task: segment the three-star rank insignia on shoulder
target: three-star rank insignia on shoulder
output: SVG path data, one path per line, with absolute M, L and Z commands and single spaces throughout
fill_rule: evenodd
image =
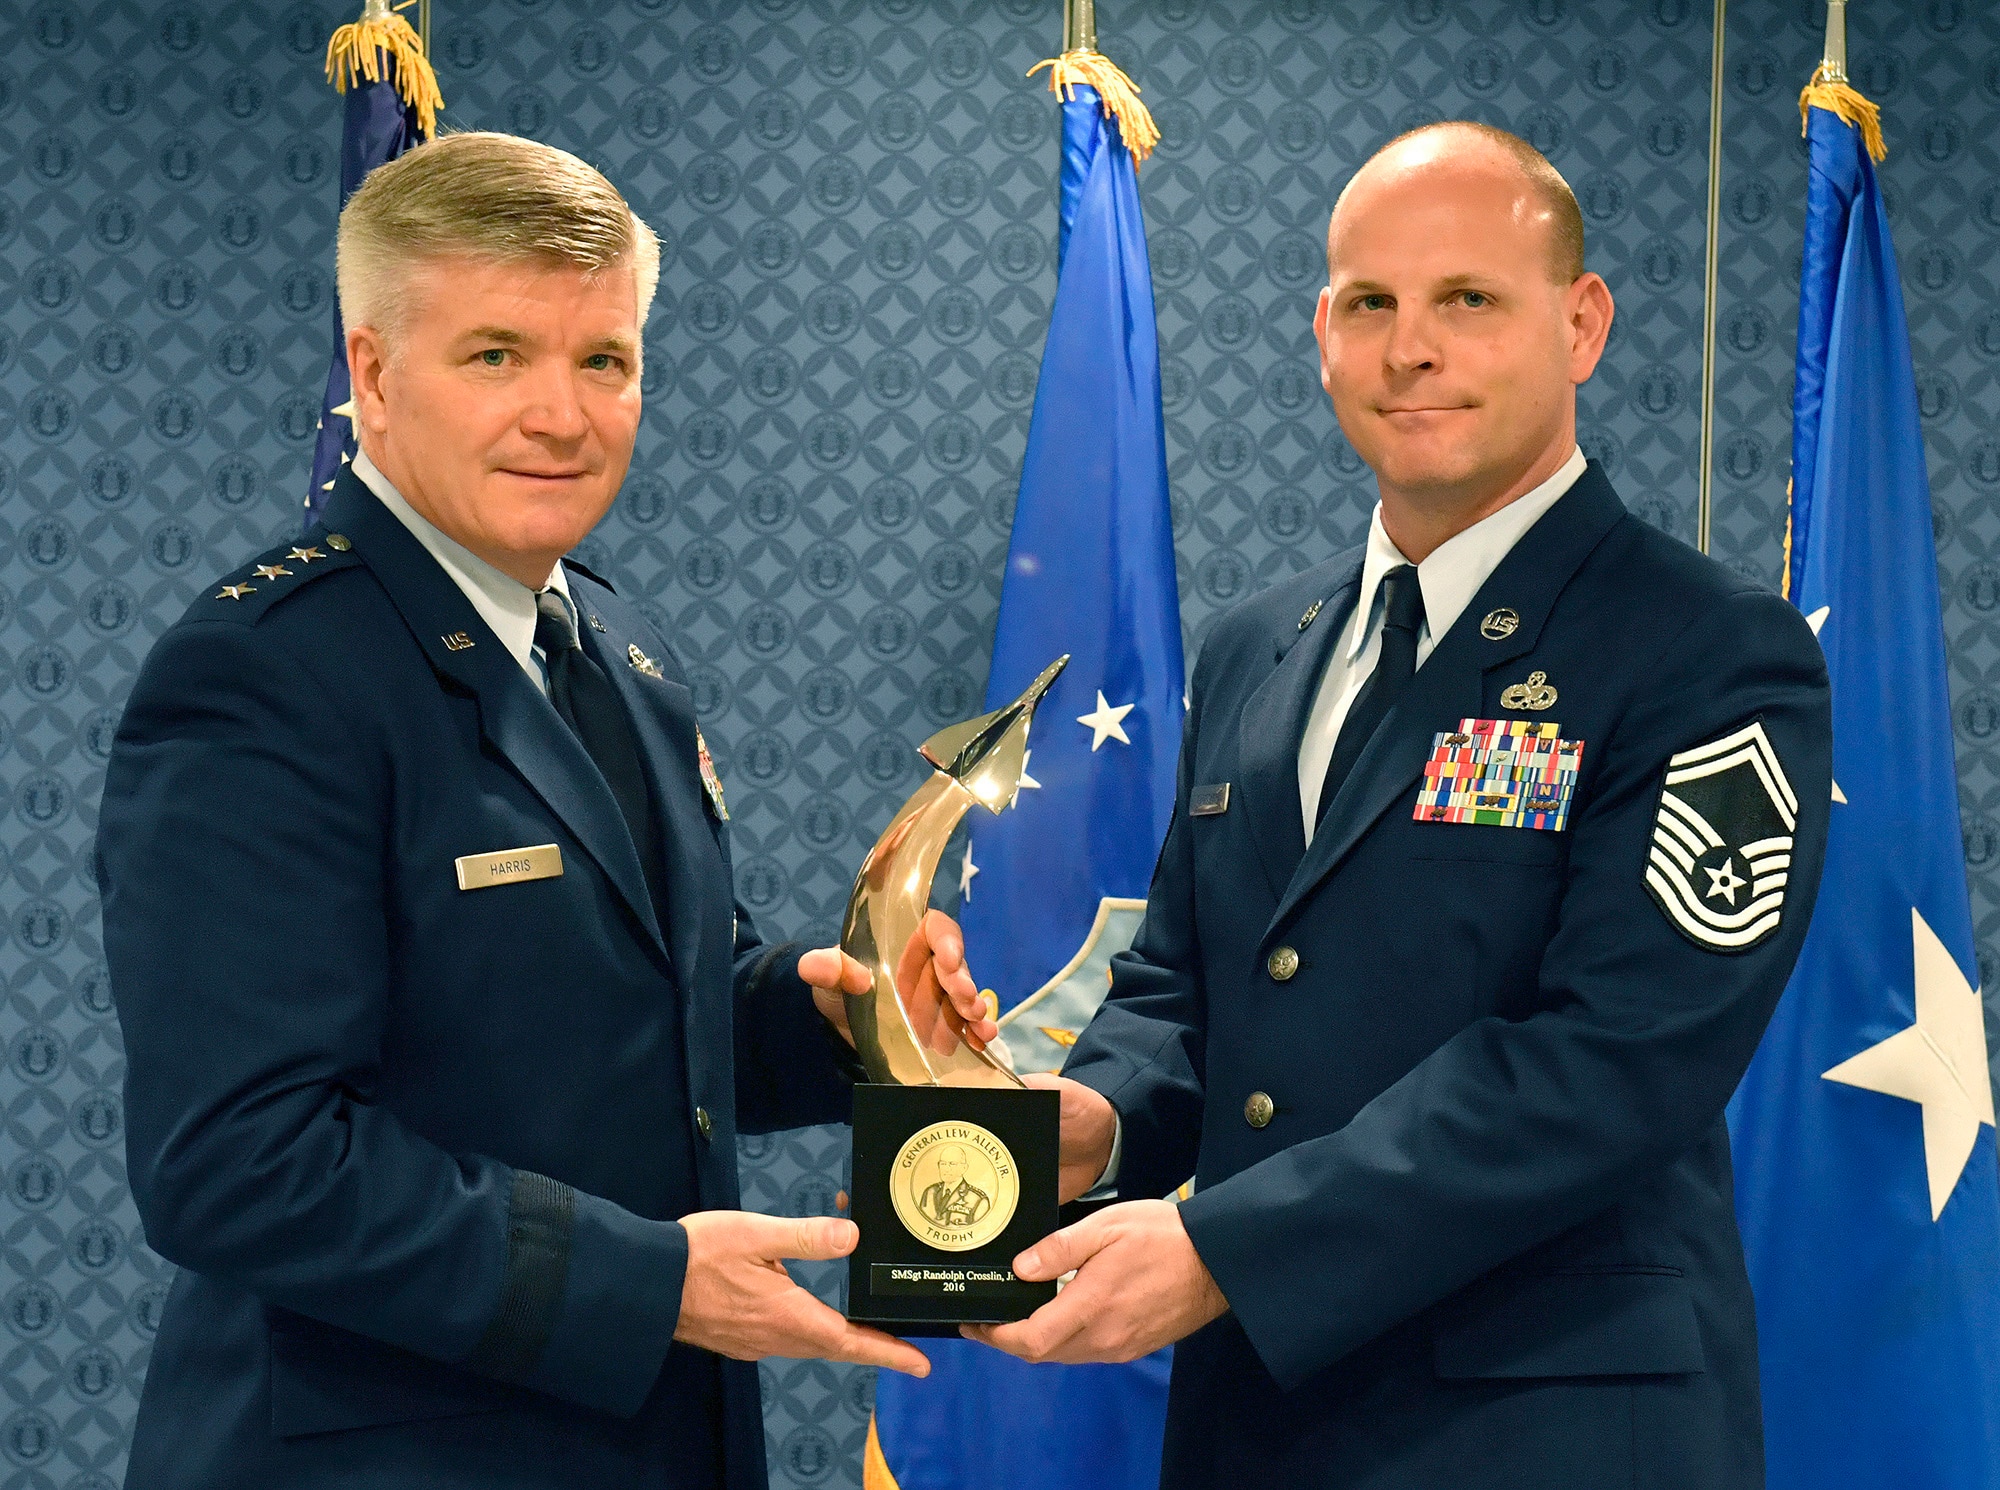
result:
M 709 805 L 719 821 L 729 821 L 729 816 L 720 779 L 704 737 L 697 725 L 696 738 L 699 771 Z
M 336 550 L 331 554 L 314 545 L 294 545 L 270 551 L 240 568 L 209 595 L 213 601 L 226 601 L 232 604 L 218 607 L 210 614 L 227 614 L 247 624 L 254 624 L 270 606 L 319 573 L 352 561 L 348 556 L 351 545 L 341 535 L 330 535 L 321 539 Z
M 1735 953 L 1750 950 L 1777 932 L 1781 922 L 1798 802 L 1775 750 L 1758 721 L 1671 756 L 1666 769 L 1645 878 L 1647 889 L 1672 925 L 1697 946 L 1710 951 Z

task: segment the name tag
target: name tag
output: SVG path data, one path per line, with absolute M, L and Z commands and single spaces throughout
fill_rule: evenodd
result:
M 1189 813 L 1194 817 L 1220 815 L 1227 812 L 1230 795 L 1230 783 L 1222 783 L 1195 786 L 1191 791 Z
M 482 889 L 498 885 L 559 877 L 564 873 L 559 845 L 554 843 L 461 857 L 455 859 L 458 886 L 462 891 Z

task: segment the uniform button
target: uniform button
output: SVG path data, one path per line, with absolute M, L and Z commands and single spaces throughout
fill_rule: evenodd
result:
M 695 1119 L 696 1125 L 702 1137 L 706 1140 L 711 1138 L 713 1129 L 713 1122 L 705 1107 L 698 1106 L 695 1110 Z
M 1295 949 L 1288 945 L 1281 945 L 1271 953 L 1267 963 L 1267 969 L 1272 979 L 1282 983 L 1292 978 L 1298 970 L 1300 963 L 1299 957 Z
M 348 552 L 352 546 L 350 540 L 340 533 L 330 533 L 327 538 L 328 546 L 339 552 Z
M 1261 1130 L 1269 1125 L 1275 1113 L 1275 1105 L 1272 1098 L 1266 1093 L 1258 1091 L 1252 1093 L 1244 1105 L 1244 1116 L 1246 1121 L 1252 1128 Z

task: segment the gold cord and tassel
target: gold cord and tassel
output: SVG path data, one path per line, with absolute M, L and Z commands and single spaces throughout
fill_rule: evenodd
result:
M 359 21 L 337 27 L 328 44 L 325 76 L 342 95 L 362 80 L 373 83 L 384 81 L 385 56 L 394 63 L 394 80 L 402 100 L 417 111 L 419 127 L 425 139 L 435 136 L 436 118 L 443 105 L 434 69 L 414 28 L 380 0 L 369 0 Z
M 1049 90 L 1066 100 L 1072 99 L 1074 86 L 1087 85 L 1098 91 L 1105 116 L 1115 118 L 1123 141 L 1134 158 L 1135 166 L 1143 163 L 1160 141 L 1161 135 L 1148 109 L 1138 96 L 1140 90 L 1109 58 L 1091 49 L 1076 49 L 1037 64 L 1026 76 L 1032 77 L 1043 68 L 1050 68 Z
M 1816 107 L 1829 111 L 1846 123 L 1861 130 L 1865 146 L 1871 158 L 1879 164 L 1886 158 L 1886 145 L 1882 134 L 1880 108 L 1857 91 L 1827 63 L 1823 62 L 1816 70 L 1800 97 L 1802 136 L 1807 132 L 1809 109 Z

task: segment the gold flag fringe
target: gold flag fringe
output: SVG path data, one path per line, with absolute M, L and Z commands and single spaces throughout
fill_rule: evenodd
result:
M 1793 510 L 1792 506 L 1794 478 L 1787 478 L 1787 504 L 1783 542 L 1783 556 L 1781 574 L 1781 598 L 1791 600 L 1791 568 L 1793 537 Z
M 1139 88 L 1109 59 L 1096 51 L 1074 50 L 1044 61 L 1029 70 L 1028 78 L 1044 68 L 1050 68 L 1049 89 L 1066 100 L 1072 98 L 1074 86 L 1081 84 L 1094 88 L 1099 94 L 1105 115 L 1116 119 L 1123 141 L 1134 157 L 1135 166 L 1144 162 L 1162 138 L 1147 106 L 1138 98 Z
M 378 20 L 364 13 L 362 20 L 337 27 L 329 42 L 325 68 L 328 81 L 342 94 L 362 80 L 380 83 L 384 78 L 384 53 L 393 62 L 396 86 L 404 102 L 417 110 L 420 129 L 426 140 L 434 136 L 437 114 L 444 107 L 434 70 L 424 53 L 422 42 L 407 20 L 392 12 Z
M 863 1453 L 862 1480 L 864 1490 L 899 1490 L 898 1482 L 888 1464 L 880 1443 L 875 1414 L 871 1411 Z
M 1878 164 L 1886 158 L 1886 145 L 1882 134 L 1880 108 L 1850 86 L 1845 79 L 1828 76 L 1826 66 L 1823 62 L 1800 95 L 1802 136 L 1806 133 L 1809 109 L 1816 107 L 1829 111 L 1845 122 L 1860 129 L 1869 155 Z

